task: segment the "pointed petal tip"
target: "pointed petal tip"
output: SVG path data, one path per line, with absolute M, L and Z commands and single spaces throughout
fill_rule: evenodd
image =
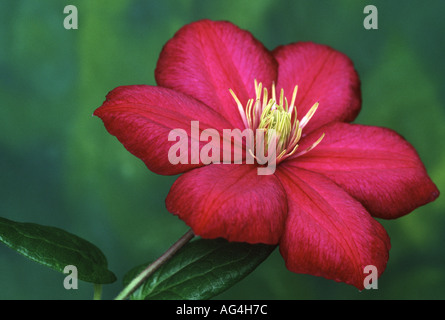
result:
M 351 195 L 362 203 L 372 216 L 384 219 L 396 219 L 412 212 L 419 207 L 434 201 L 440 194 L 439 190 L 431 179 L 415 148 L 399 134 L 391 129 L 380 127 L 355 124 L 339 123 L 331 123 L 310 134 L 299 146 L 303 150 L 311 145 L 311 141 L 319 136 L 323 131 L 327 134 L 317 147 L 305 156 L 293 162 L 296 166 L 323 174 L 339 185 Z
M 435 186 L 435 190 L 433 191 L 432 191 L 430 199 L 430 203 L 431 202 L 435 200 L 439 197 L 440 193 L 440 192 L 437 187 L 438 186 Z

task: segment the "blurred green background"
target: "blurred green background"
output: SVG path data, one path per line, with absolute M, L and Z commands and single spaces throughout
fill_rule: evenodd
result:
M 363 109 L 356 122 L 389 127 L 399 132 L 416 147 L 432 178 L 442 192 L 445 188 L 445 89 L 445 24 L 443 19 L 445 1 L 363 1 L 216 0 L 212 1 L 184 0 L 143 1 L 72 0 L 18 1 L 0 1 L 0 216 L 18 221 L 39 223 L 63 228 L 96 244 L 108 256 L 109 266 L 119 278 L 115 284 L 104 286 L 103 298 L 113 299 L 122 287 L 122 277 L 130 268 L 157 257 L 188 229 L 184 223 L 166 211 L 164 200 L 175 177 L 162 177 L 149 172 L 141 161 L 127 152 L 117 140 L 106 132 L 101 121 L 92 114 L 110 90 L 120 85 L 154 84 L 154 70 L 161 47 L 183 25 L 199 19 L 229 20 L 249 31 L 269 48 L 302 40 L 327 44 L 347 54 L 354 62 L 362 81 Z M 443 194 L 436 201 L 398 220 L 381 221 L 391 235 L 392 245 L 387 269 L 379 281 L 379 289 L 359 292 L 354 287 L 307 275 L 298 275 L 287 271 L 277 251 L 247 278 L 217 298 L 224 299 L 445 299 L 445 199 Z M 92 299 L 92 284 L 80 282 L 78 290 L 64 290 L 64 276 L 29 260 L 0 244 L 0 299 Z M 79 15 L 78 30 L 64 30 L 64 5 L 75 4 Z M 378 9 L 378 30 L 364 30 L 364 6 L 373 3 Z

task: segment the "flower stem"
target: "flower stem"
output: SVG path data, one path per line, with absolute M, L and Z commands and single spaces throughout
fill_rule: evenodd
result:
M 132 293 L 154 272 L 167 261 L 181 248 L 186 244 L 195 236 L 192 230 L 190 229 L 179 239 L 163 254 L 156 260 L 152 263 L 130 282 L 119 294 L 114 300 L 124 300 Z
M 93 300 L 101 300 L 102 289 L 102 285 L 100 284 L 94 284 L 94 293 Z

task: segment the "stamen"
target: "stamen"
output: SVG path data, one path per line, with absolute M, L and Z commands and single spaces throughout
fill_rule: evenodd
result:
M 258 161 L 258 159 L 254 154 L 252 150 L 253 149 L 249 149 L 248 151 L 253 158 Z
M 303 151 L 295 155 L 295 157 L 298 157 L 302 155 L 307 153 L 313 149 L 321 142 L 325 135 L 325 133 L 324 132 L 316 142 L 315 142 L 309 147 Z
M 300 123 L 300 127 L 303 128 L 305 127 L 316 111 L 318 107 L 319 103 L 317 101 L 311 108 L 308 112 L 303 118 Z
M 292 151 L 278 158 L 279 159 L 282 161 L 283 160 L 289 157 L 295 153 L 299 146 L 297 143 L 292 150 Z M 284 153 L 286 150 L 283 151 L 283 152 Z
M 276 99 L 276 95 L 275 84 L 273 81 L 272 86 L 272 99 L 275 103 Z
M 238 108 L 240 114 L 244 124 L 247 129 L 248 127 L 248 125 L 246 117 L 246 113 L 243 108 L 241 103 L 234 92 L 233 93 L 232 89 L 229 89 L 230 92 L 235 101 L 236 101 Z
M 255 78 L 255 88 L 256 96 L 256 100 L 259 100 L 261 96 L 262 84 L 263 83 L 259 83 L 259 86 L 256 80 Z
M 247 102 L 246 109 L 246 114 L 248 126 L 245 128 L 251 128 L 255 119 L 252 119 L 251 113 L 253 104 L 253 100 L 251 99 Z
M 290 106 L 289 113 L 292 113 L 298 90 L 298 86 L 297 84 L 294 88 L 293 94 L 292 97 Z
M 230 88 L 230 92 L 236 103 L 245 127 L 254 130 L 263 130 L 265 133 L 265 147 L 269 146 L 273 138 L 276 143 L 277 162 L 281 161 L 291 156 L 296 157 L 300 156 L 310 151 L 318 145 L 324 137 L 324 132 L 319 139 L 306 149 L 298 153 L 295 153 L 299 147 L 299 142 L 302 136 L 302 131 L 314 115 L 319 105 L 319 101 L 314 104 L 300 122 L 297 118 L 297 106 L 295 106 L 298 89 L 298 84 L 294 87 L 290 104 L 284 94 L 284 89 L 281 88 L 278 101 L 276 94 L 276 87 L 274 81 L 272 84 L 270 98 L 268 88 L 263 88 L 263 84 L 255 79 L 254 83 L 255 87 L 255 99 L 248 99 L 245 110 L 234 92 Z M 258 159 L 254 154 L 255 149 L 249 149 L 248 151 L 251 156 L 258 161 Z M 269 133 L 274 131 L 274 134 Z
M 263 99 L 263 106 L 266 105 L 267 105 L 268 97 L 268 93 L 267 88 L 264 88 Z

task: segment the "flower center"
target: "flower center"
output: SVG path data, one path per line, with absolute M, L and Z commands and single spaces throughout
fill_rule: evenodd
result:
M 277 159 L 277 163 L 293 155 L 300 156 L 308 152 L 322 141 L 324 134 L 306 150 L 296 153 L 302 135 L 302 131 L 317 110 L 319 103 L 317 102 L 313 105 L 304 117 L 299 121 L 297 117 L 297 108 L 295 104 L 298 89 L 295 85 L 290 104 L 284 94 L 284 90 L 281 88 L 279 99 L 276 96 L 275 84 L 272 84 L 271 97 L 268 96 L 268 90 L 255 80 L 255 91 L 256 95 L 255 99 L 249 99 L 245 107 L 245 109 L 233 91 L 229 90 L 237 104 L 241 117 L 246 128 L 253 130 L 263 130 L 265 135 L 264 143 L 266 148 L 271 141 L 271 139 L 275 139 Z M 247 150 L 252 154 L 255 153 L 251 150 Z

